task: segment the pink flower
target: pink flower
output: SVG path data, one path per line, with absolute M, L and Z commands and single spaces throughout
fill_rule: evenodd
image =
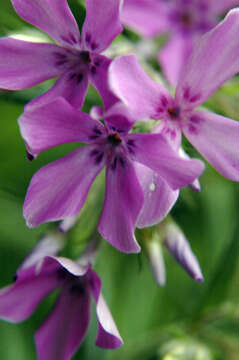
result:
M 135 56 L 126 56 L 115 59 L 110 67 L 110 84 L 115 93 L 127 106 L 135 119 L 141 120 L 154 119 L 163 119 L 154 132 L 161 133 L 175 149 L 179 149 L 181 142 L 181 136 L 182 132 L 195 147 L 222 175 L 232 180 L 239 181 L 239 122 L 224 117 L 204 110 L 194 110 L 199 106 L 218 88 L 227 80 L 239 71 L 239 8 L 230 11 L 226 18 L 217 26 L 206 34 L 202 36 L 193 49 L 192 54 L 185 65 L 176 89 L 175 99 L 168 90 L 147 76 L 138 62 Z
M 158 53 L 158 58 L 165 74 L 170 84 L 176 86 L 178 80 L 185 63 L 192 50 L 194 44 L 198 38 L 211 29 L 218 23 L 221 15 L 226 11 L 235 6 L 238 6 L 238 0 L 173 0 L 169 1 L 161 0 L 125 0 L 124 3 L 121 16 L 122 21 L 125 25 L 130 27 L 138 32 L 143 36 L 152 37 L 166 33 L 169 35 L 169 40 L 164 48 Z
M 86 144 L 60 159 L 44 167 L 37 172 L 32 179 L 27 193 L 24 205 L 24 215 L 29 226 L 37 226 L 43 222 L 59 220 L 76 215 L 81 209 L 86 199 L 89 190 L 98 173 L 106 167 L 106 187 L 104 204 L 98 226 L 98 230 L 102 236 L 120 251 L 129 252 L 139 252 L 140 248 L 134 236 L 134 230 L 136 226 L 143 227 L 159 222 L 172 207 L 177 198 L 179 188 L 189 184 L 199 176 L 205 167 L 200 160 L 184 160 L 172 149 L 161 134 L 137 134 L 129 132 L 133 124 L 124 106 L 120 102 L 106 112 L 103 123 L 75 109 L 62 98 L 58 98 L 52 103 L 26 111 L 19 120 L 22 135 L 25 140 L 32 155 L 36 156 L 42 151 L 54 146 L 70 142 L 81 142 Z
M 59 78 L 54 86 L 44 94 L 31 102 L 31 106 L 39 105 L 52 100 L 61 95 L 75 106 L 81 108 L 90 80 L 102 96 L 105 106 L 108 107 L 114 103 L 116 99 L 108 89 L 107 80 L 108 67 L 111 60 L 99 54 L 107 48 L 122 29 L 119 19 L 120 0 L 86 0 L 86 16 L 81 36 L 76 22 L 69 8 L 66 0 L 12 0 L 13 7 L 23 19 L 42 30 L 54 39 L 57 44 L 35 43 L 18 40 L 11 38 L 0 38 L 0 88 L 15 90 L 27 88 L 51 78 Z
M 36 332 L 35 339 L 37 350 L 39 360 L 69 360 L 82 342 L 86 334 L 89 325 L 90 317 L 90 296 L 94 298 L 96 305 L 96 312 L 98 320 L 98 332 L 96 341 L 96 345 L 105 348 L 115 349 L 123 344 L 122 340 L 103 297 L 101 293 L 101 281 L 97 274 L 91 269 L 90 265 L 83 266 L 69 259 L 60 257 L 50 257 L 45 257 L 40 269 L 36 265 L 28 267 L 18 271 L 15 284 L 1 289 L 0 294 L 0 318 L 12 322 L 21 322 L 31 315 L 43 298 L 56 289 L 61 289 L 56 302 L 54 308 L 46 320 Z

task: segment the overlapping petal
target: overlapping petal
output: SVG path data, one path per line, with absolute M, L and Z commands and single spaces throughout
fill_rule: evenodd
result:
M 169 212 L 177 200 L 179 194 L 179 190 L 173 191 L 163 179 L 149 168 L 143 165 L 138 163 L 136 168 L 137 170 L 138 178 L 144 192 L 144 204 L 141 210 L 139 217 L 137 221 L 137 227 L 141 228 L 154 225 L 160 222 Z
M 201 161 L 196 159 L 192 160 L 184 160 L 174 151 L 172 149 L 165 138 L 159 134 L 130 134 L 128 138 L 134 145 L 131 155 L 134 160 L 150 168 L 166 181 L 170 187 L 174 190 L 178 189 L 191 183 L 197 178 L 198 178 L 204 169 L 204 165 Z
M 112 61 L 109 71 L 109 82 L 112 89 L 117 96 L 128 106 L 136 120 L 146 120 L 149 118 L 158 118 L 159 108 L 162 107 L 161 101 L 166 97 L 171 99 L 172 98 L 167 89 L 153 81 L 144 71 L 137 59 L 135 55 L 128 55 L 119 57 Z
M 0 87 L 3 88 L 12 90 L 25 89 L 48 79 L 56 77 L 60 74 L 59 68 L 55 64 L 56 61 L 54 53 L 58 51 L 58 46 L 53 44 L 35 43 L 5 37 L 0 39 Z
M 39 360 L 51 360 L 55 359 L 60 360 L 69 360 L 80 345 L 87 331 L 90 319 L 90 299 L 89 294 L 86 289 L 82 288 L 81 290 L 73 287 L 72 288 L 64 287 L 61 292 L 58 298 L 54 308 L 48 317 L 36 333 L 35 338 L 38 356 Z
M 188 139 L 203 156 L 224 176 L 232 180 L 239 181 L 239 150 L 238 146 L 239 132 L 239 122 L 227 118 L 216 114 L 205 111 L 194 111 L 189 118 L 184 124 L 183 129 L 185 135 Z
M 37 27 L 47 33 L 55 40 L 59 43 L 65 46 L 71 46 L 75 45 L 80 42 L 80 35 L 79 31 L 78 26 L 73 16 L 66 0 L 11 0 L 11 1 L 16 12 L 26 21 Z
M 47 259 L 50 259 L 54 264 L 54 262 L 60 266 L 62 269 L 62 267 L 69 273 L 77 277 L 82 276 L 83 276 L 87 273 L 88 269 L 88 266 L 83 266 L 78 263 L 77 262 L 65 257 L 49 257 L 48 255 Z
M 104 161 L 98 162 L 91 154 L 95 149 L 95 145 L 89 145 L 82 148 L 77 149 L 64 157 L 42 168 L 33 176 L 25 199 L 24 208 L 24 213 L 27 223 L 30 227 L 38 226 L 42 222 L 58 220 L 67 217 L 75 215 L 79 212 L 84 203 L 91 185 L 97 175 L 104 166 Z
M 121 0 L 86 0 L 86 16 L 82 31 L 82 47 L 87 50 L 99 53 L 105 50 L 111 43 L 118 34 L 122 31 L 122 27 L 119 16 L 120 14 L 120 8 Z
M 189 55 L 191 53 L 193 46 L 193 38 L 189 36 L 185 39 L 185 36 L 173 34 L 170 40 L 160 51 L 158 54 L 158 58 L 161 65 L 164 73 L 170 85 L 176 88 L 181 73 Z
M 182 133 L 180 125 L 180 123 L 176 121 L 168 121 L 168 119 L 162 121 L 154 128 L 153 133 L 158 133 L 164 136 L 167 140 L 171 147 L 177 152 L 178 152 L 182 142 Z
M 56 100 L 41 107 L 37 107 L 32 109 L 26 110 L 23 115 L 19 118 L 19 122 L 22 136 L 27 144 L 32 155 L 34 156 L 47 149 L 62 144 L 73 142 L 82 142 L 87 143 L 91 142 L 96 130 L 97 132 L 104 134 L 104 126 L 98 121 L 91 118 L 88 114 L 80 112 L 74 108 L 63 98 L 57 98 Z
M 92 60 L 98 65 L 91 68 L 90 74 L 89 74 L 91 81 L 93 85 L 101 95 L 105 110 L 109 109 L 112 106 L 118 101 L 120 101 L 118 99 L 113 93 L 109 87 L 108 78 L 108 71 L 112 60 L 107 58 L 107 57 L 100 55 L 96 54 L 98 55 L 92 55 Z
M 68 71 L 61 75 L 61 76 L 51 88 L 45 93 L 41 95 L 27 104 L 26 108 L 33 108 L 42 106 L 52 101 L 58 97 L 63 97 L 71 104 L 76 108 L 81 108 L 88 88 L 89 80 L 88 69 L 77 76 L 73 76 L 72 72 Z
M 17 272 L 21 271 L 34 265 L 36 265 L 36 272 L 37 274 L 40 270 L 45 257 L 48 256 L 53 256 L 58 254 L 63 247 L 64 245 L 65 239 L 64 237 L 61 233 L 53 232 L 42 237 L 40 240 L 32 250 L 29 255 L 25 258 L 23 262 L 18 268 Z
M 108 166 L 106 172 L 106 191 L 103 209 L 98 226 L 98 230 L 103 237 L 115 247 L 119 250 L 128 253 L 139 252 L 140 248 L 135 239 L 134 232 L 136 221 L 143 204 L 143 193 L 135 172 L 133 164 L 121 156 L 113 160 L 113 163 Z
M 90 281 L 90 290 L 96 302 L 96 310 L 98 321 L 98 330 L 96 342 L 96 345 L 100 347 L 109 349 L 113 349 L 117 348 L 123 344 L 123 340 L 122 340 L 114 321 L 107 305 L 101 293 L 101 281 L 97 274 L 93 271 L 89 269 Z
M 196 43 L 188 60 L 182 72 L 176 92 L 176 102 L 185 108 L 192 109 L 201 104 L 218 88 L 231 77 L 239 71 L 239 64 L 238 60 L 239 56 L 239 39 L 238 35 L 239 31 L 239 9 L 235 9 L 230 11 L 224 20 L 218 25 L 199 39 Z
M 34 266 L 18 271 L 16 283 L 0 290 L 0 318 L 4 319 L 11 322 L 19 322 L 29 317 L 36 308 L 42 299 L 57 287 L 60 283 L 60 279 L 55 275 L 58 268 L 57 264 L 49 259 L 44 262 L 44 265 L 41 269 L 40 273 L 36 273 L 36 268 Z
M 107 111 L 106 112 L 104 118 L 107 127 L 118 133 L 123 133 L 127 134 L 131 129 L 134 123 L 134 120 L 129 112 L 127 107 L 121 102 L 118 102 Z
M 152 0 L 125 0 L 122 8 L 121 19 L 123 24 L 133 29 L 137 32 L 144 36 L 148 37 L 152 37 L 159 34 L 160 32 L 165 31 L 168 27 L 168 23 L 166 19 L 165 12 L 165 7 L 163 3 L 164 2 Z
M 210 7 L 212 12 L 215 14 L 220 16 L 223 13 L 227 11 L 232 8 L 237 7 L 239 6 L 238 0 L 222 0 L 224 1 L 211 0 L 210 3 Z

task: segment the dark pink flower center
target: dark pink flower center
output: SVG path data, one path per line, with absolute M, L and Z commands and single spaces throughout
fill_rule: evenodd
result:
M 79 54 L 79 58 L 81 62 L 81 63 L 85 64 L 89 64 L 91 61 L 90 55 L 89 51 L 81 51 Z
M 186 27 L 191 27 L 193 24 L 193 19 L 190 13 L 189 12 L 185 12 L 180 15 L 180 20 L 183 26 Z
M 169 114 L 171 119 L 175 119 L 179 117 L 180 115 L 180 107 L 176 106 L 177 107 L 171 107 L 167 109 L 168 113 Z

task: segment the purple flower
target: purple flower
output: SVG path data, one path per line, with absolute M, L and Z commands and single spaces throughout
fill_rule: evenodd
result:
M 59 1 L 55 0 L 12 0 L 13 7 L 23 19 L 45 32 L 55 40 L 57 44 L 35 43 L 18 40 L 11 38 L 0 38 L 0 88 L 14 90 L 27 88 L 51 78 L 59 78 L 51 89 L 30 103 L 32 105 L 39 105 L 52 100 L 59 96 L 63 96 L 76 107 L 81 107 L 88 87 L 89 80 L 100 93 L 107 108 L 117 100 L 108 89 L 107 80 L 108 67 L 111 60 L 99 54 L 107 48 L 122 29 L 119 19 L 120 0 L 86 0 L 86 17 L 81 36 L 76 22 L 69 8 L 66 0 Z
M 45 257 L 44 261 L 39 271 L 36 272 L 36 267 L 34 266 L 18 271 L 16 283 L 0 290 L 0 317 L 5 320 L 12 322 L 21 322 L 31 315 L 41 300 L 54 290 L 60 288 L 61 290 L 53 310 L 46 320 L 36 332 L 35 339 L 37 350 L 39 360 L 69 360 L 82 342 L 88 329 L 90 318 L 90 298 L 92 295 L 96 303 L 96 310 L 98 321 L 98 332 L 96 341 L 96 345 L 101 347 L 114 349 L 122 345 L 122 341 L 108 308 L 101 293 L 101 281 L 97 274 L 92 270 L 90 266 L 82 266 L 66 258 L 56 257 Z
M 134 29 L 144 36 L 151 37 L 159 35 L 165 32 L 169 34 L 169 40 L 163 50 L 159 52 L 158 58 L 162 66 L 164 72 L 169 82 L 175 87 L 185 62 L 190 54 L 194 44 L 197 39 L 206 32 L 213 28 L 219 21 L 221 15 L 226 11 L 235 6 L 238 6 L 238 0 L 183 0 L 173 0 L 169 1 L 161 0 L 125 0 L 122 11 L 121 18 L 124 24 Z
M 239 122 L 204 110 L 194 110 L 199 106 L 218 88 L 227 80 L 239 71 L 239 8 L 230 11 L 226 18 L 216 27 L 202 37 L 194 48 L 190 57 L 186 63 L 176 89 L 175 100 L 165 88 L 148 77 L 142 69 L 135 56 L 126 56 L 115 59 L 110 68 L 110 83 L 117 96 L 126 104 L 136 119 L 146 120 L 148 118 L 163 120 L 156 130 L 166 137 L 175 148 L 180 148 L 182 131 L 186 137 L 205 158 L 224 176 L 232 180 L 239 181 L 239 149 L 238 145 L 239 135 Z
M 133 124 L 124 106 L 119 102 L 105 114 L 103 123 L 75 109 L 62 98 L 58 98 L 54 102 L 26 111 L 19 120 L 22 135 L 26 142 L 33 156 L 53 146 L 70 142 L 82 142 L 86 144 L 60 159 L 40 169 L 33 177 L 26 196 L 24 207 L 24 215 L 29 226 L 36 226 L 47 221 L 54 221 L 76 215 L 81 209 L 86 199 L 90 187 L 98 173 L 106 166 L 106 188 L 103 209 L 99 222 L 98 230 L 103 237 L 119 250 L 126 252 L 138 252 L 140 248 L 136 241 L 134 234 L 135 225 L 142 227 L 159 221 L 165 216 L 176 200 L 178 195 L 177 189 L 190 183 L 201 174 L 204 168 L 203 162 L 196 160 L 183 160 L 175 153 L 161 134 L 137 134 L 129 133 Z

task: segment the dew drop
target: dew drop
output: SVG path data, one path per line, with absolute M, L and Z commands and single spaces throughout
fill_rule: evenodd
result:
M 155 189 L 155 184 L 153 183 L 152 182 L 149 186 L 149 190 L 153 192 Z

